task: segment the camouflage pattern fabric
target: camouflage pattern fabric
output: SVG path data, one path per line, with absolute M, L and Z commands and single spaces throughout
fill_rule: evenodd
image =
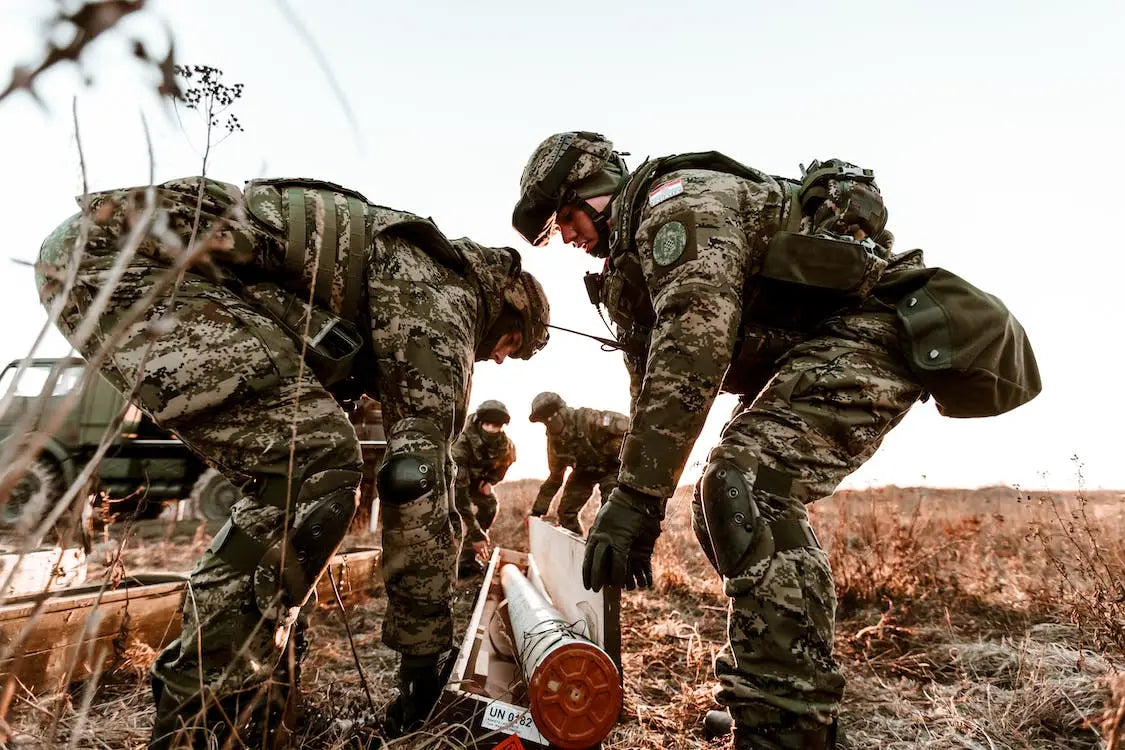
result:
M 776 298 L 755 278 L 771 236 L 783 223 L 785 187 L 775 180 L 752 181 L 721 172 L 687 169 L 654 178 L 634 220 L 636 250 L 611 256 L 603 296 L 616 323 L 628 322 L 632 336 L 642 330 L 644 356 L 627 357 L 635 390 L 631 429 L 622 451 L 620 483 L 655 497 L 670 497 L 716 395 L 723 387 L 743 394 L 740 405 L 711 454 L 711 460 L 728 459 L 741 468 L 751 488 L 761 465 L 793 477 L 790 496 L 753 493 L 765 521 L 808 519 L 805 504 L 831 493 L 841 480 L 863 463 L 921 394 L 901 352 L 891 308 L 875 300 L 841 311 L 838 301 L 826 315 L 824 305 L 798 293 Z M 760 535 L 748 562 L 723 582 L 730 602 L 729 629 L 730 653 L 717 661 L 718 697 L 736 719 L 736 747 L 759 747 L 758 738 L 781 738 L 790 729 L 816 729 L 834 720 L 845 683 L 832 651 L 836 597 L 826 554 L 814 545 L 775 551 L 771 535 Z M 715 560 L 697 492 L 692 514 L 699 540 L 709 558 Z M 619 196 L 613 216 L 627 209 Z
M 571 472 L 564 485 L 557 509 L 558 522 L 560 526 L 580 535 L 585 534 L 578 517 L 592 495 L 596 486 L 599 491 L 599 496 L 603 501 L 617 485 L 617 471 L 613 468 L 606 470 L 592 470 L 575 468 Z
M 464 426 L 476 344 L 485 329 L 475 284 L 429 257 L 408 240 L 392 235 L 379 235 L 368 281 L 372 341 L 376 357 L 374 376 L 387 428 L 388 456 L 409 453 L 428 459 L 438 470 L 433 494 L 405 505 L 382 504 L 383 556 L 381 564 L 389 602 L 383 625 L 383 642 L 406 656 L 427 656 L 449 649 L 453 643 L 452 600 L 456 558 L 460 542 L 460 523 L 452 490 L 454 470 L 450 452 L 452 441 Z M 496 276 L 488 282 L 498 288 Z
M 516 447 L 505 432 L 489 433 L 483 430 L 478 419 L 474 418 L 454 443 L 452 454 L 457 467 L 457 475 L 455 483 L 455 502 L 465 530 L 465 537 L 461 555 L 461 560 L 472 559 L 471 542 L 487 541 L 487 532 L 495 518 L 498 508 L 498 502 L 494 489 L 488 495 L 481 493 L 481 485 L 485 483 L 494 485 L 502 481 L 510 467 L 516 461 Z
M 42 299 L 48 306 L 61 291 L 69 265 L 77 269 L 77 280 L 67 299 L 59 327 L 85 356 L 94 360 L 103 344 L 109 351 L 101 370 L 123 393 L 135 393 L 134 401 L 245 492 L 231 514 L 234 525 L 259 544 L 268 546 L 303 518 L 302 497 L 322 489 L 353 496 L 361 465 L 355 431 L 333 398 L 302 365 L 296 346 L 275 323 L 236 295 L 235 273 L 268 278 L 306 295 L 310 291 L 280 265 L 284 250 L 275 234 L 244 214 L 237 188 L 207 180 L 197 241 L 188 246 L 196 216 L 197 177 L 145 189 L 112 191 L 94 196 L 86 216 L 71 217 L 44 242 L 36 275 Z M 439 469 L 436 491 L 422 501 L 384 508 L 383 569 L 389 601 L 383 632 L 384 642 L 406 656 L 432 656 L 452 644 L 451 601 L 459 523 L 452 499 L 450 445 L 464 418 L 476 346 L 500 313 L 512 263 L 510 251 L 474 245 L 466 249 L 467 271 L 461 276 L 389 228 L 364 248 L 367 306 L 356 323 L 370 326 L 368 368 L 356 374 L 365 392 L 381 399 L 390 455 L 410 453 L 431 459 Z M 280 660 L 296 613 L 262 612 L 249 571 L 237 569 L 209 550 L 192 571 L 182 637 L 163 652 L 153 671 L 166 690 L 185 699 L 201 691 L 217 698 L 264 683 Z M 265 494 L 275 477 L 306 486 L 287 513 L 268 502 Z M 89 337 L 79 337 L 84 315 L 104 289 L 110 299 Z M 340 468 L 355 473 L 351 488 L 326 487 L 327 478 L 350 476 Z M 141 240 L 133 257 L 122 251 L 132 233 Z M 180 274 L 169 266 L 182 262 L 187 252 L 197 260 Z M 86 223 L 90 226 L 81 254 L 74 249 Z M 156 212 L 145 212 L 147 194 L 156 196 Z M 141 314 L 137 322 L 126 321 L 138 303 Z M 339 538 L 323 540 L 333 549 Z
M 595 485 L 600 488 L 601 497 L 605 498 L 616 485 L 622 439 L 629 429 L 629 418 L 618 412 L 563 406 L 546 422 L 549 477 L 542 483 L 531 512 L 538 515 L 546 513 L 554 496 L 562 486 L 567 468 L 573 467 L 565 487 L 558 509 L 559 524 L 577 533 L 583 533 L 576 518 L 591 496 Z
M 136 323 L 125 320 L 132 306 L 169 276 L 155 243 L 142 243 L 144 251 L 127 264 L 91 337 L 83 342 L 74 338 L 97 292 L 112 283 L 118 244 L 132 213 L 120 200 L 114 210 L 98 214 L 58 326 L 87 358 L 92 358 L 117 330 L 123 333 L 119 344 L 111 346 L 101 373 L 123 393 L 137 392 L 133 399 L 161 425 L 181 438 L 189 447 L 247 493 L 232 509 L 233 522 L 263 546 L 275 542 L 306 510 L 294 501 L 286 524 L 286 510 L 260 501 L 258 494 L 264 479 L 287 476 L 290 459 L 297 478 L 330 468 L 360 470 L 359 446 L 346 416 L 333 399 L 307 371 L 299 376 L 300 357 L 293 342 L 267 317 L 254 310 L 228 289 L 194 273 L 185 274 L 170 294 L 161 296 Z M 166 690 L 184 699 L 202 689 L 212 696 L 223 696 L 262 684 L 280 660 L 292 622 L 266 619 L 255 605 L 252 578 L 208 550 L 192 571 L 180 638 L 165 649 L 153 671 Z M 48 237 L 40 256 L 40 285 L 46 305 L 52 301 L 51 279 L 70 262 L 83 219 L 76 215 Z M 325 539 L 333 549 L 340 539 Z
M 552 135 L 537 146 L 524 169 L 520 181 L 520 192 L 522 196 L 542 182 L 557 160 L 570 148 L 576 148 L 581 152 L 574 164 L 568 171 L 563 184 L 572 184 L 582 181 L 595 174 L 603 168 L 613 151 L 612 143 L 591 133 L 568 132 Z

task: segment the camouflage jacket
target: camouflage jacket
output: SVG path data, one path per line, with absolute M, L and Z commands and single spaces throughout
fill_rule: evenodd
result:
M 626 347 L 625 358 L 631 376 L 632 426 L 621 453 L 621 483 L 659 498 L 671 496 L 712 404 L 720 389 L 754 396 L 771 377 L 781 356 L 841 305 L 838 297 L 825 297 L 798 286 L 776 283 L 760 277 L 768 245 L 778 230 L 786 225 L 790 197 L 797 184 L 740 166 L 740 173 L 694 168 L 660 171 L 661 159 L 641 165 L 615 197 L 612 206 L 613 239 L 605 268 L 591 295 L 604 304 Z
M 629 417 L 617 412 L 564 406 L 559 411 L 561 427 L 557 432 L 552 432 L 548 424 L 547 447 L 549 474 L 544 486 L 553 486 L 555 492 L 561 485 L 566 469 L 571 466 L 576 470 L 608 473 L 617 470 L 623 438 L 629 429 Z
M 453 445 L 452 456 L 457 468 L 455 487 L 455 503 L 465 525 L 467 535 L 471 541 L 480 541 L 484 539 L 472 508 L 472 496 L 479 492 L 481 483 L 495 484 L 502 481 L 511 465 L 515 462 L 517 457 L 515 444 L 503 431 L 493 434 L 483 431 L 475 419 L 470 421 Z
M 513 258 L 507 250 L 484 247 L 465 239 L 448 241 L 429 220 L 368 203 L 360 195 L 329 183 L 310 181 L 262 181 L 248 184 L 246 197 L 236 186 L 208 179 L 188 177 L 153 186 L 113 190 L 78 198 L 93 220 L 83 264 L 113 263 L 123 231 L 156 214 L 153 228 L 137 247 L 138 262 L 183 266 L 236 290 L 250 284 L 273 283 L 300 299 L 314 298 L 316 306 L 356 323 L 364 343 L 354 372 L 360 390 L 381 401 L 390 451 L 437 451 L 447 457 L 453 438 L 463 427 L 477 346 L 503 307 L 503 291 Z M 348 281 L 359 273 L 359 291 Z

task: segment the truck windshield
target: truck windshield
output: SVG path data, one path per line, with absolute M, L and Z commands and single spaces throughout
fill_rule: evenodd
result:
M 51 364 L 30 364 L 15 385 L 14 395 L 22 397 L 34 397 L 42 395 L 61 396 L 68 393 L 80 384 L 84 367 L 80 365 L 66 365 L 56 368 Z M 18 367 L 18 362 L 13 362 L 6 367 L 0 377 L 0 398 L 8 393 L 13 384 Z

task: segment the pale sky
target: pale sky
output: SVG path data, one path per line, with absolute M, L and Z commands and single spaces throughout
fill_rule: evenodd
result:
M 312 176 L 354 187 L 373 201 L 432 217 L 449 236 L 517 247 L 548 291 L 555 323 L 604 335 L 605 330 L 585 295 L 580 276 L 600 264 L 555 240 L 545 249 L 529 248 L 509 226 L 520 173 L 533 147 L 552 132 L 580 129 L 603 132 L 637 165 L 644 157 L 714 149 L 769 173 L 796 176 L 799 163 L 836 156 L 876 170 L 899 251 L 922 246 L 930 265 L 946 267 L 1005 300 L 1026 326 L 1039 358 L 1045 392 L 1009 415 L 983 420 L 942 419 L 930 404 L 919 404 L 847 486 L 878 484 L 961 486 L 1007 484 L 1060 490 L 1083 482 L 1093 488 L 1125 488 L 1125 463 L 1118 450 L 1125 413 L 1115 376 L 1125 371 L 1119 302 L 1125 277 L 1121 234 L 1116 226 L 1125 178 L 1122 144 L 1125 7 L 1119 0 L 1076 2 L 813 3 L 711 2 L 536 3 L 532 2 L 292 3 L 293 10 L 323 52 L 357 122 L 355 131 L 314 56 L 277 4 L 268 0 L 159 2 L 90 48 L 91 88 L 71 65 L 43 77 L 38 89 L 46 110 L 21 93 L 0 105 L 0 212 L 7 239 L 0 251 L 0 360 L 23 356 L 45 317 L 37 302 L 30 269 L 8 260 L 33 261 L 43 237 L 72 212 L 81 181 L 69 104 L 75 95 L 91 190 L 144 184 L 150 169 L 140 115 L 152 130 L 156 181 L 199 173 L 202 125 L 188 112 L 180 119 L 140 84 L 123 35 L 138 34 L 162 57 L 170 28 L 180 64 L 213 64 L 246 88 L 234 111 L 247 129 L 213 149 L 208 174 L 236 185 L 256 176 Z M 540 390 L 558 390 L 571 405 L 627 410 L 627 379 L 618 354 L 600 352 L 596 344 L 557 331 L 547 349 L 529 362 L 478 365 L 472 403 L 496 397 L 508 404 L 521 457 L 510 477 L 542 477 L 546 472 L 542 426 L 527 423 L 528 402 Z M 29 0 L 0 7 L 0 79 L 13 65 L 39 59 L 38 21 L 55 3 Z M 693 480 L 734 404 L 730 396 L 719 398 L 682 481 Z M 66 354 L 66 343 L 53 333 L 39 354 Z

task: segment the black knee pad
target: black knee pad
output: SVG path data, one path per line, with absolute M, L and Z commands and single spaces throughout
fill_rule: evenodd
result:
M 741 570 L 753 549 L 761 530 L 761 515 L 746 477 L 741 469 L 728 459 L 718 459 L 710 463 L 700 481 L 700 500 L 716 568 L 721 575 L 729 577 Z
M 403 505 L 427 497 L 434 491 L 438 479 L 436 463 L 423 455 L 406 453 L 390 457 L 379 470 L 377 481 L 377 490 L 381 502 L 396 505 Z

